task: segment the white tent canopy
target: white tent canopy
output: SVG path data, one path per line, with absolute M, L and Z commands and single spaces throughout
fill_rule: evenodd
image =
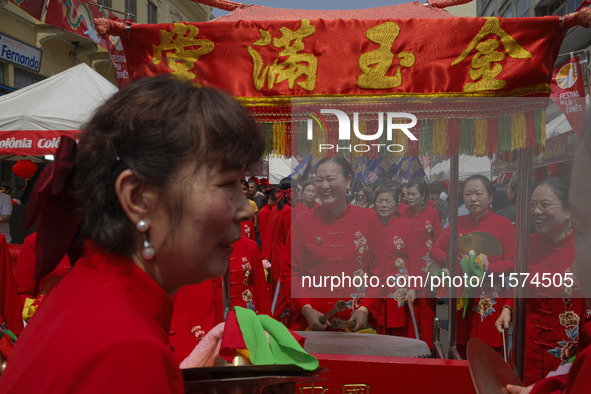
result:
M 489 178 L 491 177 L 491 160 L 487 157 L 477 157 L 465 155 L 459 155 L 459 179 L 462 180 L 468 178 L 469 176 L 478 174 L 483 175 Z M 442 180 L 450 180 L 450 159 L 447 159 L 429 169 L 424 169 L 428 177 L 429 181 Z
M 85 64 L 81 64 L 32 85 L 0 97 L 0 131 L 37 130 L 79 130 L 82 124 L 88 120 L 96 108 L 118 90 L 113 84 Z

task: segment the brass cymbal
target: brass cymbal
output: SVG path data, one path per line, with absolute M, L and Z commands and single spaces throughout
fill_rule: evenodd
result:
M 459 237 L 458 242 L 459 252 L 467 254 L 477 254 L 481 253 L 489 256 L 500 256 L 503 252 L 502 246 L 499 240 L 491 234 L 484 232 L 472 232 Z
M 509 384 L 520 386 L 525 386 L 521 380 L 509 365 L 502 358 L 498 353 L 483 341 L 477 338 L 472 338 L 468 341 L 467 348 L 467 356 L 470 372 L 477 394 L 488 394 L 507 393 L 504 389 L 508 383 Z

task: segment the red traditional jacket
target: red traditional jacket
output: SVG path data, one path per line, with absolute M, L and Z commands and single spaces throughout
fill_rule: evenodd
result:
M 579 345 L 577 349 L 577 355 L 568 373 L 547 377 L 537 382 L 531 391 L 531 394 L 579 394 L 588 393 L 591 386 L 591 345 L 591 321 L 587 320 L 585 323 L 580 325 L 580 332 L 581 330 Z
M 394 216 L 384 227 L 384 231 L 386 239 L 388 262 L 388 273 L 396 278 L 402 276 L 408 276 L 412 270 L 411 266 L 419 264 L 417 253 L 416 239 L 413 235 L 414 230 L 411 221 Z M 403 287 L 396 286 L 389 288 L 385 304 L 385 324 L 387 328 L 400 327 L 409 326 L 411 322 L 405 300 L 409 287 Z
M 221 277 L 194 285 L 184 286 L 173 296 L 174 308 L 171 324 L 170 337 L 170 342 L 174 349 L 175 356 L 179 363 L 185 359 L 207 332 L 223 320 L 223 294 Z M 251 309 L 260 314 L 270 314 L 270 295 L 267 289 L 264 271 L 258 248 L 255 242 L 243 235 L 233 246 L 234 250 L 229 262 L 230 278 L 230 289 L 231 307 L 238 306 Z
M 22 308 L 19 299 L 17 287 L 12 268 L 11 260 L 7 243 L 4 235 L 0 234 L 0 324 L 6 322 L 7 328 L 11 330 L 14 334 L 19 335 L 23 329 Z
M 562 364 L 567 362 L 575 353 L 579 337 L 579 322 L 585 318 L 586 307 L 577 290 L 578 284 L 570 288 L 564 287 L 548 287 L 533 284 L 528 287 L 526 306 L 526 329 L 525 356 L 526 362 L 524 374 L 524 383 L 528 385 L 534 383 L 543 378 L 550 372 L 555 370 Z M 530 279 L 537 276 L 541 283 L 543 276 L 554 277 L 555 273 L 564 278 L 564 273 L 572 273 L 572 268 L 575 258 L 575 250 L 574 243 L 575 229 L 570 234 L 557 242 L 553 241 L 545 235 L 538 233 L 530 235 L 529 266 Z M 513 307 L 513 299 L 507 299 L 507 305 Z
M 322 206 L 297 216 L 292 226 L 291 237 L 291 273 L 286 270 L 285 276 L 291 278 L 293 311 L 295 320 L 292 329 L 304 329 L 308 326 L 306 319 L 298 313 L 304 305 L 309 304 L 313 308 L 323 313 L 330 311 L 339 299 L 347 300 L 347 309 L 335 316 L 347 321 L 354 310 L 363 305 L 371 312 L 370 323 L 374 325 L 382 304 L 380 288 L 348 286 L 343 290 L 331 292 L 330 284 L 318 287 L 302 285 L 303 276 L 314 277 L 319 280 L 328 274 L 337 277 L 346 277 L 353 278 L 360 275 L 375 276 L 382 280 L 381 285 L 387 276 L 386 259 L 386 251 L 383 228 L 375 212 L 369 209 L 348 205 L 346 209 L 336 217 Z
M 457 344 L 466 345 L 469 338 L 476 337 L 481 339 L 491 346 L 498 348 L 502 346 L 502 338 L 495 328 L 494 324 L 506 302 L 506 295 L 500 287 L 500 282 L 497 274 L 495 282 L 495 288 L 484 287 L 474 294 L 467 310 L 466 317 L 462 319 L 462 313 L 458 310 L 457 329 Z M 511 221 L 489 211 L 477 221 L 470 215 L 458 217 L 458 228 L 459 236 L 477 231 L 489 233 L 500 241 L 503 251 L 501 256 L 487 256 L 489 262 L 488 271 L 494 273 L 511 272 L 514 268 L 516 241 L 515 229 Z M 448 249 L 450 229 L 448 226 L 430 251 L 432 259 L 442 264 Z M 458 275 L 462 274 L 458 264 Z
M 55 277 L 63 277 L 71 270 L 72 266 L 68 257 L 64 256 L 55 269 L 47 275 L 39 280 L 35 280 L 36 246 L 37 233 L 35 232 L 25 238 L 24 242 L 17 260 L 15 274 L 15 278 L 17 285 L 21 307 L 22 308 L 26 299 L 29 298 L 36 299 L 48 280 Z
M 261 246 L 261 251 L 266 238 L 265 234 L 266 234 L 268 228 L 268 224 L 271 213 L 272 207 L 268 205 L 270 204 L 266 204 L 260 208 L 258 215 L 259 233 L 259 238 Z
M 168 334 L 172 308 L 172 303 L 167 293 L 149 276 L 126 257 L 109 253 L 87 241 L 83 258 L 46 298 L 28 324 L 16 344 L 7 367 L 0 380 L 0 393 L 128 393 L 132 392 L 153 393 L 184 393 L 183 377 L 168 345 Z
M 320 206 L 321 205 L 316 202 L 314 202 L 314 204 L 310 207 L 305 206 L 303 203 L 297 203 L 293 208 L 293 215 L 294 217 L 303 212 L 305 212 L 309 210 L 314 209 Z
M 413 275 L 420 275 L 426 278 L 426 272 L 428 267 L 431 262 L 430 251 L 433 245 L 438 239 L 442 233 L 441 223 L 438 212 L 434 208 L 430 206 L 425 207 L 417 213 L 412 207 L 406 206 L 401 213 L 401 217 L 406 219 L 412 222 L 416 237 L 417 251 L 420 264 L 413 268 Z

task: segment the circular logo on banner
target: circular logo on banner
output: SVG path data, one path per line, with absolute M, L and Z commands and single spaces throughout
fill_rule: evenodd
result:
M 563 89 L 568 89 L 572 87 L 575 83 L 578 77 L 574 73 L 575 68 L 573 64 L 570 63 L 563 66 L 559 71 L 556 77 L 556 82 L 559 87 Z

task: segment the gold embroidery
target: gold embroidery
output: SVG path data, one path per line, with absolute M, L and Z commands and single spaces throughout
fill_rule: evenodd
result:
M 266 79 L 268 89 L 272 89 L 275 84 L 287 81 L 290 89 L 294 88 L 296 84 L 305 90 L 313 90 L 315 86 L 317 77 L 317 59 L 314 55 L 306 53 L 301 53 L 305 48 L 303 39 L 314 34 L 316 28 L 310 24 L 310 21 L 302 18 L 300 27 L 296 32 L 284 27 L 280 28 L 282 36 L 278 38 L 272 38 L 270 33 L 264 30 L 260 29 L 261 38 L 253 43 L 253 45 L 263 47 L 272 43 L 275 48 L 284 48 L 279 52 L 279 56 L 289 57 L 283 62 L 278 64 L 277 58 L 269 65 L 265 66 L 261 56 L 251 45 L 247 49 L 253 60 L 253 81 L 256 89 L 259 91 L 264 87 Z M 306 76 L 303 80 L 297 81 L 301 76 Z
M 409 68 L 415 64 L 415 55 L 409 51 L 398 53 L 399 65 L 396 69 L 394 76 L 385 76 L 392 65 L 395 55 L 392 51 L 392 46 L 400 31 L 400 27 L 395 22 L 386 22 L 386 23 L 373 27 L 366 31 L 366 37 L 371 41 L 381 46 L 378 49 L 362 54 L 358 60 L 359 67 L 362 73 L 357 80 L 357 85 L 362 88 L 373 89 L 387 89 L 401 86 L 402 82 L 401 67 Z
M 326 393 L 329 389 L 329 388 L 321 386 L 315 386 L 312 384 L 311 386 L 299 387 L 300 394 L 322 394 Z
M 467 83 L 464 87 L 464 92 L 474 92 L 488 90 L 498 90 L 506 87 L 506 82 L 495 78 L 503 71 L 503 67 L 500 63 L 506 58 L 506 54 L 499 50 L 500 42 L 495 38 L 484 41 L 487 36 L 492 35 L 499 37 L 505 51 L 510 57 L 520 59 L 531 58 L 532 54 L 523 48 L 520 44 L 501 28 L 499 18 L 491 17 L 486 17 L 486 23 L 468 46 L 456 60 L 452 64 L 452 66 L 461 63 L 475 48 L 477 53 L 473 56 L 469 73 L 470 78 L 475 82 Z
M 367 384 L 343 384 L 342 387 L 343 391 L 341 392 L 344 394 L 369 394 L 369 390 L 370 386 Z
M 214 45 L 213 41 L 204 39 L 195 39 L 199 33 L 199 29 L 195 26 L 182 23 L 174 23 L 172 31 L 168 32 L 164 30 L 160 30 L 160 46 L 153 45 L 153 63 L 158 65 L 163 58 L 171 70 L 173 70 L 173 74 L 191 80 L 197 76 L 191 71 L 194 67 L 200 56 L 210 53 L 214 49 Z

